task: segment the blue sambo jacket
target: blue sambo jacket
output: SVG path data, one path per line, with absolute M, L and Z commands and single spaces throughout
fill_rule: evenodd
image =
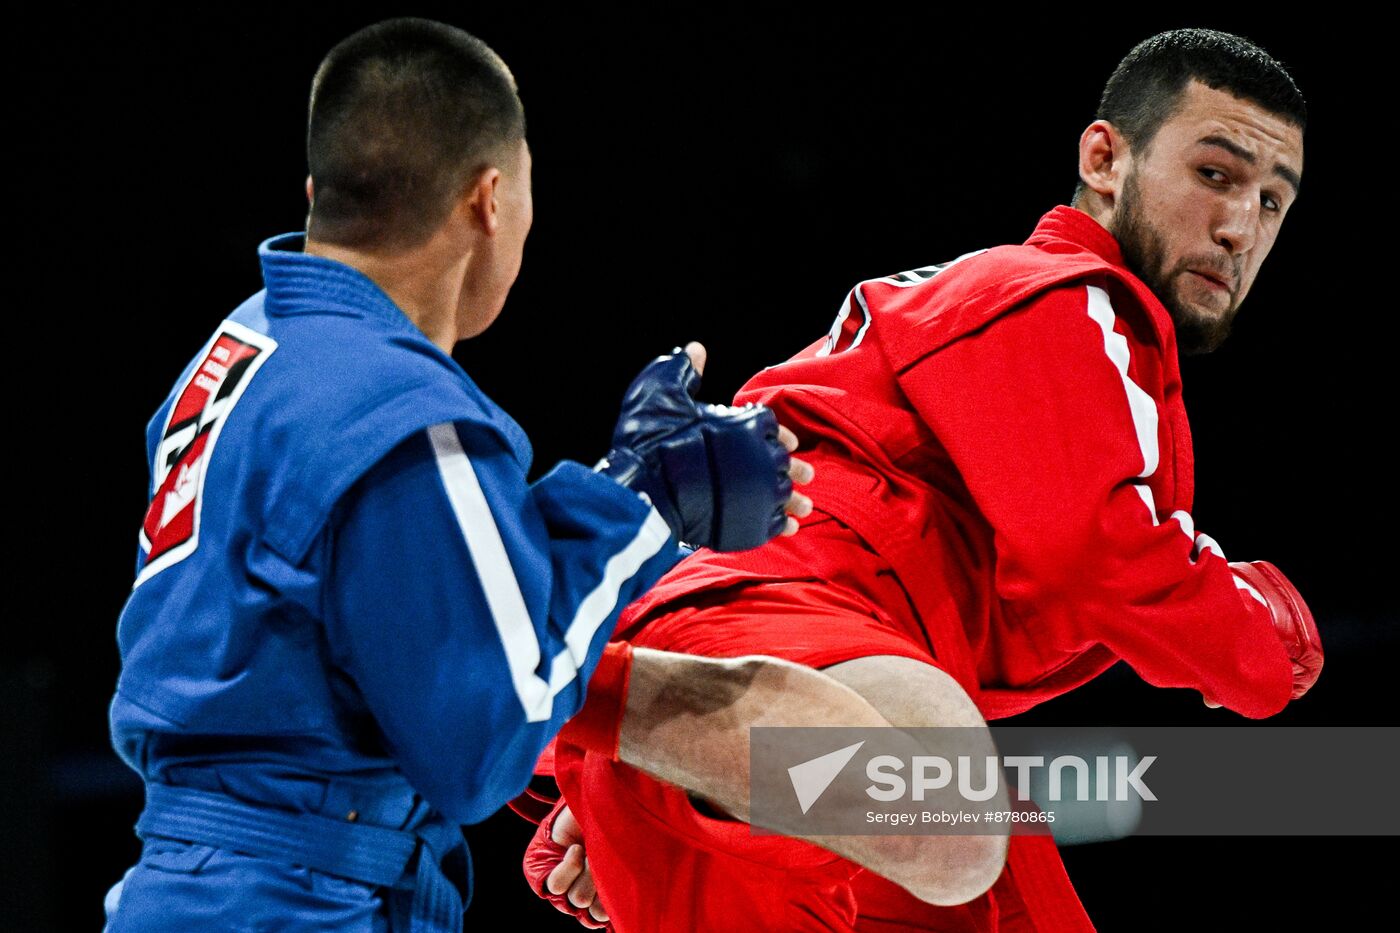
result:
M 259 249 L 266 288 L 237 308 L 196 356 L 150 424 L 151 505 L 143 524 L 135 587 L 120 619 L 118 637 L 123 667 L 110 715 L 114 745 L 149 785 L 146 839 L 178 835 L 159 821 L 151 789 L 200 792 L 214 815 L 184 834 L 196 841 L 260 854 L 217 809 L 231 807 L 250 820 L 312 815 L 334 832 L 363 825 L 412 832 L 433 821 L 451 825 L 482 820 L 523 789 L 542 748 L 584 701 L 585 687 L 621 609 L 651 585 L 679 556 L 668 527 L 645 499 L 578 464 L 565 461 L 533 485 L 526 482 L 532 451 L 522 431 L 366 277 L 344 264 L 302 253 L 299 234 L 271 239 Z M 329 873 L 353 875 L 330 855 Z

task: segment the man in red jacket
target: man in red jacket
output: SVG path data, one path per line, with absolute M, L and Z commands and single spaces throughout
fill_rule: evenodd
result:
M 1313 685 L 1323 662 L 1316 630 L 1298 591 L 1269 563 L 1227 563 L 1218 543 L 1195 528 L 1191 442 L 1179 376 L 1177 352 L 1207 352 L 1223 341 L 1299 190 L 1306 107 L 1292 79 L 1268 54 L 1239 38 L 1206 30 L 1177 30 L 1139 43 L 1109 79 L 1096 120 L 1081 135 L 1075 199 L 1046 213 L 1029 240 L 856 286 L 825 339 L 749 381 L 735 402 L 765 402 L 799 435 L 817 476 L 809 488 L 817 509 L 799 534 L 738 555 L 700 552 L 677 567 L 622 621 L 617 636 L 646 647 L 722 658 L 766 653 L 806 665 L 851 688 L 892 723 L 929 726 L 956 722 L 968 697 L 987 720 L 1016 714 L 1088 681 L 1122 658 L 1154 686 L 1189 688 L 1249 718 L 1269 717 Z M 555 810 L 526 857 L 532 879 L 581 917 L 611 917 L 616 930 L 1092 930 L 1046 837 L 1016 837 L 994 887 L 934 896 L 903 879 L 898 865 L 785 837 L 761 837 L 624 764 L 560 743 L 555 771 L 570 810 Z M 590 871 L 570 843 L 579 824 Z

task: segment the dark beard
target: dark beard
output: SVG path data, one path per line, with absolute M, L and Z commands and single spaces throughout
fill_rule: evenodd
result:
M 1206 316 L 1178 300 L 1173 284 L 1181 276 L 1187 274 L 1185 262 L 1170 270 L 1166 269 L 1165 248 L 1161 237 L 1150 224 L 1143 209 L 1135 170 L 1126 178 L 1117 210 L 1108 229 L 1117 239 L 1126 265 L 1161 301 L 1174 322 L 1179 354 L 1198 355 L 1213 352 L 1228 338 L 1238 306 L 1232 293 L 1232 305 L 1219 317 Z

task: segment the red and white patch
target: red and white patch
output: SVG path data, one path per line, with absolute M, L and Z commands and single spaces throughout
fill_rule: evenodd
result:
M 143 522 L 140 541 L 146 559 L 135 585 L 193 553 L 198 543 L 199 522 L 207 467 L 226 419 L 259 367 L 278 346 L 273 339 L 227 319 L 212 338 L 187 382 L 181 388 L 171 408 L 153 464 L 154 494 Z

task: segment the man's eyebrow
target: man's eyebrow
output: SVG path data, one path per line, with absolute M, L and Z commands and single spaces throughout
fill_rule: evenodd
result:
M 1254 155 L 1232 141 L 1224 137 L 1216 135 L 1209 135 L 1198 140 L 1198 144 L 1215 146 L 1223 149 L 1250 165 L 1254 165 L 1258 161 Z M 1296 197 L 1300 187 L 1300 176 L 1296 171 L 1281 163 L 1275 163 L 1273 172 L 1291 186 Z

